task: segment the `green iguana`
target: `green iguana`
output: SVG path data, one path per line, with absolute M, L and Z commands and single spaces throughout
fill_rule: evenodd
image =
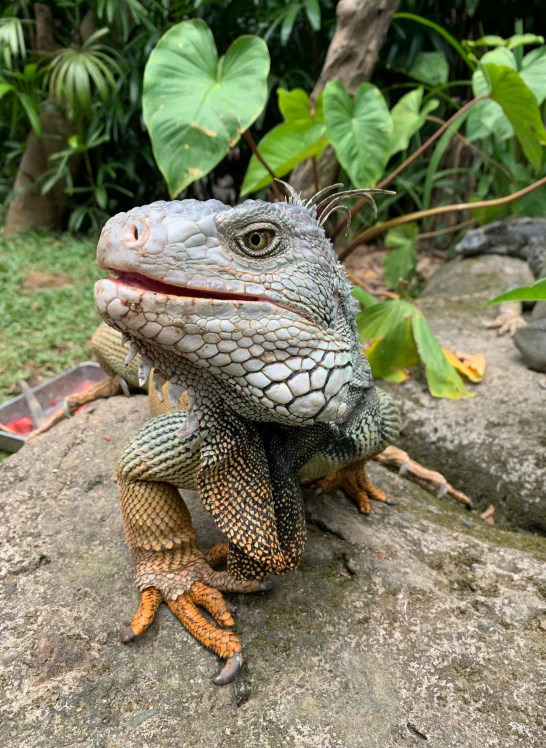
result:
M 153 417 L 136 435 L 122 453 L 116 471 L 127 541 L 136 558 L 136 583 L 142 599 L 126 638 L 146 631 L 164 600 L 192 635 L 227 662 L 214 681 L 220 684 L 233 679 L 241 666 L 241 644 L 237 636 L 226 628 L 234 624 L 221 593 L 258 591 L 272 588 L 263 578 L 269 573 L 282 574 L 297 568 L 305 545 L 306 532 L 300 482 L 317 481 L 325 488 L 343 487 L 364 513 L 370 512 L 370 499 L 384 501 L 386 497 L 368 478 L 364 463 L 385 448 L 400 432 L 399 413 L 391 397 L 376 387 L 358 339 L 350 284 L 321 225 L 346 193 L 327 195 L 331 187 L 304 202 L 293 192 L 287 202 L 271 203 L 249 200 L 233 208 L 214 200 L 161 201 L 114 216 L 106 223 L 98 244 L 97 259 L 110 276 L 95 283 L 95 305 L 106 323 L 94 334 L 93 347 L 110 380 L 96 385 L 94 396 L 106 396 L 151 380 Z M 207 551 L 199 548 L 191 517 L 177 489 L 198 489 L 202 502 L 229 541 Z M 227 572 L 212 569 L 227 559 Z M 215 626 L 200 613 L 199 606 L 210 614 Z M 68 406 L 79 404 L 83 396 L 77 396 Z

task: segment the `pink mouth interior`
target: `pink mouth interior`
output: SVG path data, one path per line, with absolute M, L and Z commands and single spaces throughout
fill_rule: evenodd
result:
M 188 298 L 215 299 L 226 300 L 247 301 L 275 303 L 271 300 L 264 297 L 242 294 L 195 289 L 184 286 L 178 286 L 165 283 L 134 272 L 124 272 L 112 271 L 116 273 L 115 279 L 118 283 L 135 288 L 165 295 Z

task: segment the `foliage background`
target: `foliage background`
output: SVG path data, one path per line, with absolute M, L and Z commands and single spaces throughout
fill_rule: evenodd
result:
M 54 60 L 81 46 L 85 23 L 100 32 L 95 44 L 104 64 L 89 75 L 89 105 L 78 99 L 71 111 L 78 132 L 64 158 L 57 159 L 41 184 L 41 189 L 52 189 L 55 180 L 67 176 L 67 157 L 75 150 L 84 157 L 86 167 L 77 171 L 69 197 L 68 228 L 73 231 L 98 230 L 109 214 L 168 196 L 166 186 L 154 160 L 142 116 L 141 99 L 144 66 L 157 40 L 172 25 L 188 18 L 201 17 L 211 28 L 221 54 L 237 36 L 248 33 L 262 36 L 267 42 L 271 57 L 268 105 L 252 129 L 256 140 L 281 121 L 275 89 L 301 87 L 310 93 L 321 69 L 335 26 L 335 3 L 331 0 L 193 0 L 48 0 L 54 19 L 54 36 L 60 50 L 45 57 L 32 52 L 33 3 L 19 0 L 4 8 L 0 28 L 0 79 L 17 90 L 5 92 L 0 101 L 0 198 L 4 215 L 14 195 L 14 179 L 31 124 L 35 123 L 49 95 L 55 98 L 55 80 L 59 80 L 60 63 L 52 67 Z M 456 0 L 448 4 L 439 0 L 402 0 L 399 11 L 417 13 L 439 24 L 458 39 L 470 39 L 493 33 L 506 37 L 513 34 L 517 12 L 524 31 L 540 33 L 546 0 L 532 0 L 518 6 L 511 0 Z M 449 81 L 468 80 L 469 74 L 460 58 L 438 32 L 405 20 L 393 20 L 372 80 L 383 92 L 391 106 L 417 81 L 408 75 L 421 52 L 443 51 L 449 64 Z M 189 187 L 188 196 L 234 201 L 239 192 L 250 156 L 247 144 L 242 141 L 212 173 Z M 471 172 L 468 154 L 459 157 L 447 154 L 447 166 L 457 157 L 458 177 L 444 184 L 447 201 L 464 200 L 476 192 L 476 174 Z M 435 115 L 444 119 L 454 112 L 453 107 L 471 97 L 470 87 L 463 85 L 448 88 Z M 27 54 L 15 45 L 11 54 L 5 30 L 19 17 Z M 481 187 L 480 197 L 506 194 L 507 184 L 492 179 Z M 408 196 L 394 211 L 410 210 L 415 202 Z M 438 125 L 425 125 L 423 138 Z

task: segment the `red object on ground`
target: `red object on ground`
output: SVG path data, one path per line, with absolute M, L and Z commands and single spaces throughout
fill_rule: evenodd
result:
M 80 393 L 84 391 L 90 387 L 91 386 L 95 384 L 95 382 L 91 380 L 85 380 L 78 388 L 75 393 Z
M 111 439 L 110 435 L 104 435 L 103 438 L 106 441 L 110 441 Z
M 34 427 L 33 419 L 29 415 L 18 419 L 14 421 L 6 423 L 7 427 L 14 432 L 21 435 L 28 435 L 33 431 Z
M 29 416 L 26 416 L 4 424 L 12 432 L 24 436 L 28 436 L 35 428 L 33 419 Z M 78 394 L 83 392 L 96 383 L 92 380 L 85 380 L 77 389 L 74 394 Z M 57 401 L 55 398 L 51 398 L 49 402 L 50 407 L 53 407 L 57 405 Z M 88 406 L 88 404 L 86 404 L 77 409 L 80 410 Z M 109 436 L 104 439 L 110 440 Z
M 96 383 L 91 380 L 85 380 L 79 387 L 74 394 L 78 394 L 83 392 Z M 74 413 L 75 414 L 88 407 L 89 407 L 90 403 L 86 403 L 75 410 Z

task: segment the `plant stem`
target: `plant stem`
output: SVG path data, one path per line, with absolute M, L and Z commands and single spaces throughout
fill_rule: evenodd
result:
M 439 215 L 444 213 L 495 207 L 504 205 L 514 201 L 541 187 L 546 185 L 546 176 L 532 184 L 506 197 L 490 200 L 441 206 L 396 217 L 381 224 L 370 227 L 356 237 L 346 246 L 342 250 L 338 256 L 341 261 L 347 258 L 357 246 L 386 231 L 400 225 L 434 215 Z
M 469 227 L 475 224 L 477 219 L 471 218 L 450 227 L 445 227 L 441 229 L 425 233 L 421 233 L 417 235 L 417 240 L 437 237 L 447 233 L 451 233 L 459 230 L 465 228 Z
M 458 118 L 479 101 L 490 98 L 489 94 L 477 97 L 468 102 L 449 119 L 419 148 L 389 174 L 380 181 L 376 186 L 378 189 L 382 189 L 394 179 L 421 155 L 425 151 L 429 148 L 431 144 L 441 136 Z M 333 230 L 330 236 L 331 241 L 334 242 L 339 233 L 343 230 L 347 222 L 347 218 L 345 215 Z M 364 199 L 360 199 L 353 207 L 350 212 L 352 217 L 368 202 Z
M 252 152 L 257 158 L 267 171 L 273 180 L 272 184 L 272 188 L 276 198 L 280 201 L 282 201 L 283 196 L 278 186 L 275 181 L 276 180 L 276 176 L 273 171 L 259 152 L 252 135 L 248 129 L 243 132 L 243 134 Z

